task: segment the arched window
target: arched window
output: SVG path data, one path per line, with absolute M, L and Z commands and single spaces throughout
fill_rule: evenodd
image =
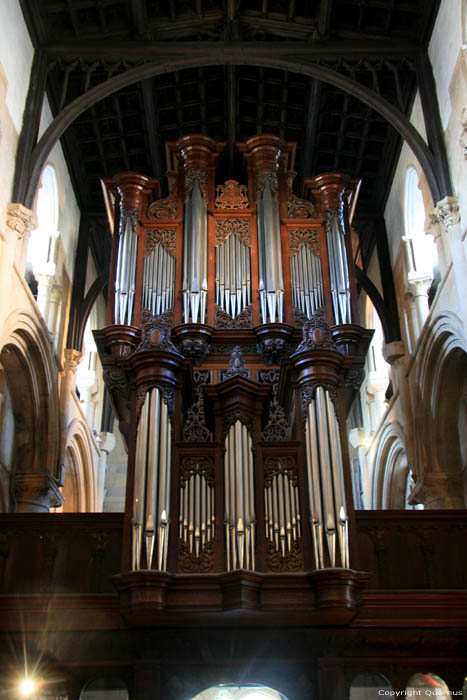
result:
M 405 236 L 408 240 L 408 253 L 409 275 L 433 277 L 433 268 L 437 262 L 436 246 L 432 238 L 425 234 L 425 223 L 426 215 L 422 193 L 419 186 L 419 175 L 413 167 L 409 167 L 406 174 L 404 212 Z
M 28 248 L 27 260 L 31 264 L 34 274 L 43 274 L 45 264 L 54 264 L 54 243 L 57 235 L 59 207 L 57 180 L 55 170 L 52 165 L 47 165 L 43 171 L 37 196 L 36 211 L 39 226 L 32 232 Z
M 429 305 L 435 293 L 437 285 L 440 279 L 436 247 L 433 239 L 425 234 L 425 221 L 426 215 L 422 193 L 419 186 L 419 177 L 414 167 L 409 167 L 406 174 L 404 205 L 404 222 L 405 234 L 402 238 L 405 244 L 407 269 L 407 286 L 405 298 L 404 318 L 407 345 L 409 352 L 413 352 L 416 343 L 429 312 Z
M 410 678 L 406 687 L 406 693 L 422 698 L 431 698 L 435 697 L 440 700 L 447 700 L 451 698 L 451 695 L 448 687 L 444 680 L 432 673 L 422 674 L 424 673 L 417 673 Z

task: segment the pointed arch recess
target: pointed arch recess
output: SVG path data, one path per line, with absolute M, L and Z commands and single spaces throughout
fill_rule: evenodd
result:
M 187 68 L 202 67 L 213 65 L 252 65 L 287 70 L 314 78 L 334 86 L 360 99 L 377 112 L 391 124 L 408 144 L 421 166 L 429 185 L 434 203 L 442 198 L 433 155 L 423 138 L 402 112 L 372 90 L 333 70 L 319 65 L 311 65 L 288 58 L 267 56 L 253 47 L 227 47 L 221 46 L 202 57 L 196 56 L 185 56 L 158 63 L 150 63 L 130 69 L 119 75 L 111 78 L 92 88 L 66 106 L 51 123 L 37 144 L 31 156 L 28 187 L 23 204 L 31 209 L 40 175 L 52 148 L 65 131 L 80 114 L 100 100 L 131 84 L 163 74 Z

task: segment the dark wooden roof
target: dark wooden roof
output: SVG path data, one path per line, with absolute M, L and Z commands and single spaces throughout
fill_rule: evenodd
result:
M 229 143 L 221 165 L 221 176 L 239 174 L 232 144 L 258 133 L 272 133 L 297 143 L 297 187 L 301 178 L 336 169 L 363 179 L 358 211 L 366 218 L 382 214 L 400 146 L 400 137 L 387 121 L 359 99 L 317 79 L 277 68 L 243 65 L 239 55 L 239 65 L 212 65 L 169 72 L 126 87 L 96 103 L 77 118 L 62 139 L 79 204 L 91 217 L 103 215 L 103 207 L 99 180 L 125 169 L 163 177 L 165 170 L 165 142 L 184 134 L 200 132 Z M 54 114 L 88 89 L 131 68 L 156 59 L 167 49 L 186 44 L 187 55 L 207 43 L 231 41 L 260 43 L 272 56 L 280 42 L 303 47 L 303 55 L 368 87 L 408 115 L 417 83 L 415 62 L 418 50 L 427 45 L 440 0 L 223 0 L 22 0 L 23 9 L 35 46 L 46 50 L 48 61 L 48 92 Z M 372 246 L 373 230 L 362 243 L 367 257 Z

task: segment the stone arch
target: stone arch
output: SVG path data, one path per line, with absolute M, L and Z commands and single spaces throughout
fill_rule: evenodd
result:
M 37 144 L 31 156 L 28 184 L 24 197 L 24 205 L 31 209 L 38 181 L 43 167 L 54 145 L 77 116 L 100 100 L 131 84 L 159 75 L 187 68 L 205 67 L 211 65 L 251 65 L 282 69 L 304 74 L 330 84 L 358 98 L 376 111 L 391 124 L 407 143 L 413 152 L 425 175 L 435 202 L 439 201 L 442 197 L 451 194 L 451 186 L 447 184 L 443 187 L 438 180 L 435 159 L 426 142 L 407 117 L 397 108 L 372 90 L 352 79 L 322 65 L 306 63 L 297 58 L 267 55 L 262 50 L 252 46 L 244 46 L 240 53 L 237 48 L 220 45 L 214 45 L 210 48 L 203 46 L 203 56 L 196 54 L 173 57 L 167 60 L 144 64 L 128 70 L 121 74 L 108 79 L 87 91 L 64 108 L 51 123 Z
M 91 441 L 90 442 L 87 426 L 78 419 L 74 419 L 69 426 L 66 453 L 66 472 L 64 478 L 63 495 L 65 499 L 63 507 L 63 512 L 94 512 L 96 508 L 96 468 Z
M 398 422 L 391 422 L 385 426 L 377 444 L 374 462 L 372 507 L 376 509 L 404 509 L 405 503 L 407 481 L 410 473 L 402 427 Z
M 20 310 L 12 313 L 6 320 L 1 356 L 3 392 L 2 399 L 9 404 L 10 411 L 2 413 L 2 443 L 6 438 L 9 450 L 9 465 L 2 464 L 3 493 L 5 489 L 5 477 L 9 482 L 9 492 L 7 500 L 9 509 L 45 511 L 61 503 L 61 497 L 58 490 L 59 414 L 57 383 L 48 335 L 42 324 L 26 311 Z M 10 414 L 10 421 L 5 432 L 6 413 Z
M 464 437 L 467 432 L 467 340 L 464 334 L 460 318 L 452 312 L 444 312 L 432 320 L 421 344 L 416 373 L 417 411 L 415 417 L 415 447 L 420 485 L 419 498 L 430 508 L 465 507 L 465 488 L 463 480 L 467 463 L 467 450 Z

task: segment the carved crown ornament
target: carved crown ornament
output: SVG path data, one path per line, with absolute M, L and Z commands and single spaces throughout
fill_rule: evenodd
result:
M 249 203 L 246 185 L 240 184 L 234 180 L 227 180 L 224 184 L 218 185 L 216 189 L 216 196 L 215 205 L 216 209 L 226 210 L 235 209 L 248 209 Z
M 329 326 L 326 322 L 323 310 L 319 310 L 314 314 L 312 318 L 305 323 L 302 329 L 302 340 L 297 349 L 297 353 L 309 350 L 322 349 L 330 349 L 338 352 L 337 346 L 332 336 L 331 330 Z

